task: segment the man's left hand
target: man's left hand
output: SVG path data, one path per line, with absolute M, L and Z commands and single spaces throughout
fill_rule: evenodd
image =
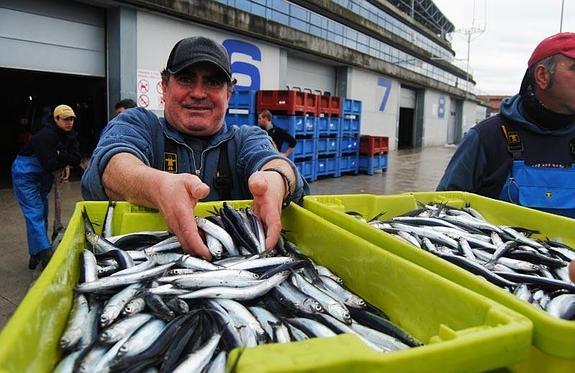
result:
M 281 231 L 281 217 L 282 203 L 285 193 L 285 189 L 284 182 L 281 176 L 275 172 L 257 171 L 251 175 L 248 181 L 248 185 L 253 198 L 253 204 L 252 208 L 254 212 L 261 220 L 266 231 L 266 239 L 265 244 L 266 250 L 272 249 L 277 243 L 279 239 Z

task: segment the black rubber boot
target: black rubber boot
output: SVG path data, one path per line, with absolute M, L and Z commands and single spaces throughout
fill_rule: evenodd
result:
M 47 265 L 51 258 L 52 254 L 52 249 L 45 249 L 30 257 L 29 264 L 29 269 L 35 269 L 38 265 L 42 265 L 42 269 L 44 269 Z

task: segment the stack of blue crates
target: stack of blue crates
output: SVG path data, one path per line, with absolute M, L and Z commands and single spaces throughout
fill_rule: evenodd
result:
M 234 90 L 229 101 L 228 110 L 225 117 L 225 123 L 228 125 L 257 125 L 256 98 L 257 90 Z
M 315 133 L 316 135 L 317 118 L 308 114 L 306 115 L 282 115 L 274 114 L 272 122 L 274 126 L 277 126 L 285 130 L 298 141 L 294 150 L 289 157 L 294 163 L 304 178 L 309 182 L 316 180 L 315 164 L 317 144 Z
M 339 143 L 338 156 L 339 162 L 338 167 L 337 176 L 346 173 L 358 174 L 359 170 L 359 143 L 361 124 L 361 118 L 362 104 L 360 100 L 343 99 L 342 112 L 339 129 L 339 135 L 340 139 Z
M 316 174 L 318 177 L 323 176 L 339 176 L 338 171 L 338 154 L 340 146 L 339 136 L 338 136 L 341 118 L 339 113 L 336 115 L 328 115 L 321 113 L 317 119 L 317 126 L 316 141 L 317 147 L 316 170 Z
M 283 129 L 297 140 L 297 145 L 290 157 L 304 178 L 309 182 L 315 181 L 319 177 L 338 177 L 344 174 L 359 174 L 359 141 L 362 105 L 361 101 L 343 98 L 337 106 L 326 109 L 318 104 L 315 112 L 308 107 L 305 112 L 293 110 L 289 114 L 277 108 L 267 106 L 259 107 L 258 91 L 248 90 L 235 90 L 230 99 L 228 112 L 226 116 L 226 125 L 257 125 L 257 119 L 258 111 L 267 108 L 273 113 L 272 124 Z M 268 94 L 275 91 L 264 91 Z M 337 107 L 342 107 L 340 112 Z

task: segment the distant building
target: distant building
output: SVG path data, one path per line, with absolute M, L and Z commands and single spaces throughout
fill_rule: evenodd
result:
M 498 114 L 500 109 L 501 101 L 506 98 L 511 96 L 505 95 L 480 95 L 479 94 L 478 99 L 485 102 L 487 106 L 487 114 L 486 112 L 487 117 L 489 117 Z

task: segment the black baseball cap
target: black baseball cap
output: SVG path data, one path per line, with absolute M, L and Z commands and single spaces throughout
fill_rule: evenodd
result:
M 170 74 L 176 74 L 180 72 L 191 65 L 202 62 L 208 62 L 213 64 L 221 70 L 226 76 L 231 83 L 231 73 L 230 58 L 226 49 L 220 44 L 210 39 L 200 36 L 182 39 L 175 44 L 169 56 L 166 69 Z

